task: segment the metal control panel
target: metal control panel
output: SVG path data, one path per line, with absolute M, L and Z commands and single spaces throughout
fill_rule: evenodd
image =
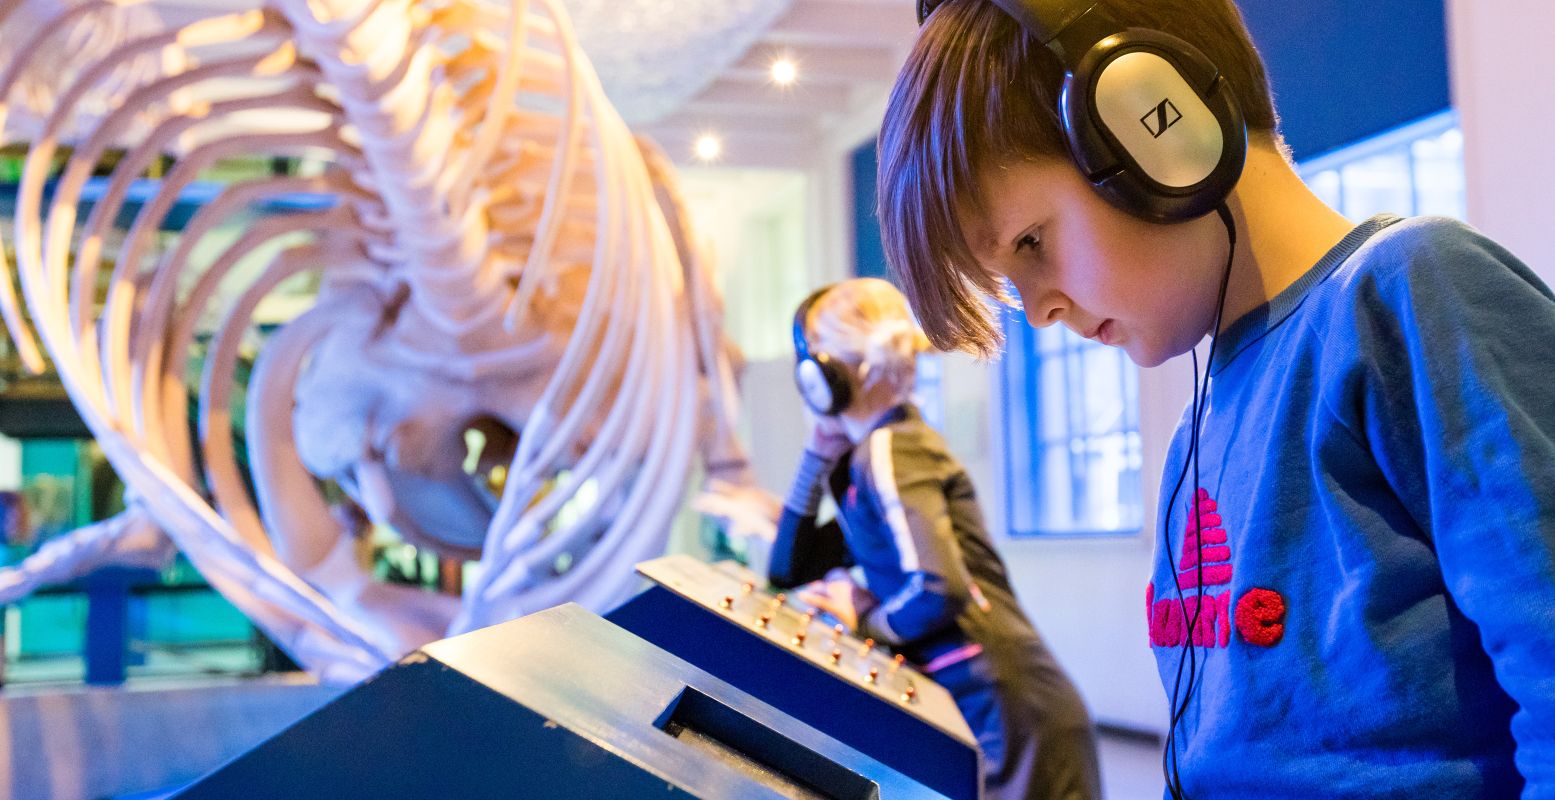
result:
M 953 797 L 846 743 L 578 606 L 569 604 L 425 646 L 180 793 L 180 799 L 315 798 L 379 800 L 553 798 L 619 798 L 801 800 L 936 800 Z
M 818 669 L 897 706 L 974 747 L 976 742 L 948 692 L 871 639 L 860 640 L 837 625 L 828 625 L 823 616 L 790 594 L 769 592 L 756 574 L 732 561 L 711 565 L 686 555 L 671 555 L 637 565 L 638 572 L 676 595 L 716 613 L 734 625 L 814 665 Z

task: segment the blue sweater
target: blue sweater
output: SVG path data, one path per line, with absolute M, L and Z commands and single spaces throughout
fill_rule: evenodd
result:
M 1170 697 L 1186 637 L 1194 643 L 1200 682 L 1178 728 L 1178 764 L 1191 798 L 1555 798 L 1555 295 L 1507 251 L 1460 223 L 1443 219 L 1376 217 L 1357 228 L 1306 275 L 1262 308 L 1232 324 L 1219 339 L 1200 444 L 1197 494 L 1191 468 L 1175 503 L 1167 505 L 1188 450 L 1188 417 L 1179 427 L 1167 460 L 1159 518 L 1164 523 L 1147 600 L 1151 644 Z

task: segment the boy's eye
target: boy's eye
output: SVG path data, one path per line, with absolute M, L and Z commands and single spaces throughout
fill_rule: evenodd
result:
M 1018 253 L 1028 249 L 1034 250 L 1039 247 L 1040 241 L 1035 234 L 1028 234 L 1017 241 L 1015 250 Z

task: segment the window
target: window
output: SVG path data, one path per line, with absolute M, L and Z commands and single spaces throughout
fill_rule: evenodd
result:
M 1446 111 L 1302 163 L 1298 171 L 1323 200 L 1357 223 L 1381 211 L 1407 215 L 1435 215 L 1462 218 L 1466 217 L 1462 132 L 1455 112 Z
M 1020 310 L 1005 310 L 1002 323 L 1008 346 L 999 367 L 1004 453 L 1005 518 L 1012 537 L 1089 534 L 1136 533 L 1142 524 L 1142 445 L 1139 432 L 1138 371 L 1123 351 L 1086 340 L 1060 325 L 1037 330 L 1027 324 Z

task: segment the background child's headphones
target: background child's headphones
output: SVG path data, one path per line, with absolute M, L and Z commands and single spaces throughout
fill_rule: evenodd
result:
M 1072 157 L 1088 181 L 1114 206 L 1144 219 L 1164 224 L 1200 217 L 1222 204 L 1240 177 L 1247 151 L 1244 117 L 1224 77 L 1198 49 L 1178 38 L 1156 30 L 1120 27 L 1096 0 L 992 0 L 1058 57 L 1066 73 L 1058 104 L 1059 117 Z M 944 0 L 917 0 L 920 25 Z
M 828 285 L 816 290 L 803 300 L 794 314 L 792 332 L 796 357 L 795 378 L 801 398 L 815 413 L 825 416 L 833 416 L 844 410 L 852 400 L 852 383 L 842 365 L 824 352 L 812 352 L 808 342 L 806 320 L 811 309 L 833 286 Z

